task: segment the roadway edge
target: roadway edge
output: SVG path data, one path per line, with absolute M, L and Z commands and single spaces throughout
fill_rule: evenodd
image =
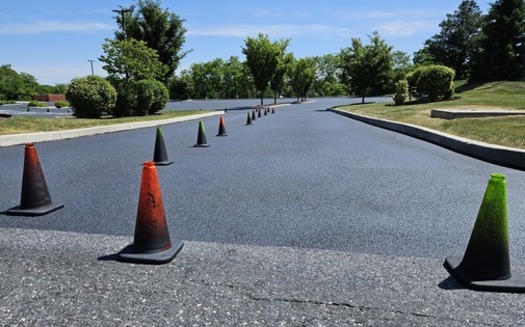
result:
M 378 127 L 400 133 L 423 140 L 471 157 L 491 163 L 507 167 L 521 170 L 525 170 L 525 151 L 521 149 L 501 146 L 460 137 L 431 129 L 410 124 L 401 123 L 393 121 L 361 115 L 333 108 L 329 108 L 326 110 L 360 121 Z
M 87 136 L 125 131 L 135 129 L 146 128 L 170 124 L 182 122 L 204 118 L 217 115 L 221 115 L 225 111 L 220 110 L 201 114 L 192 115 L 161 120 L 127 123 L 93 127 L 69 130 L 33 133 L 26 133 L 6 135 L 0 135 L 0 147 L 5 147 L 29 143 L 34 143 L 54 141 Z

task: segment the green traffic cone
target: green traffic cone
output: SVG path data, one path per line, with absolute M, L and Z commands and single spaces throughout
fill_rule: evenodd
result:
M 193 146 L 196 147 L 209 147 L 209 145 L 207 142 L 206 136 L 205 133 L 204 125 L 203 121 L 199 121 L 199 125 L 197 143 Z
M 525 292 L 525 278 L 512 275 L 510 269 L 507 208 L 506 203 L 506 186 L 505 175 L 494 173 L 489 181 L 468 245 L 463 258 L 453 257 L 446 258 L 444 265 L 451 275 L 467 287 L 478 290 L 509 292 Z

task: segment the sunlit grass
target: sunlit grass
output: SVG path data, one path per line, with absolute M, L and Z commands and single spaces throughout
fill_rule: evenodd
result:
M 7 119 L 0 119 L 0 135 L 16 134 L 25 133 L 38 132 L 57 131 L 99 126 L 111 125 L 125 123 L 166 119 L 207 112 L 198 110 L 187 111 L 167 111 L 160 114 L 141 117 L 135 117 L 113 118 L 110 117 L 98 119 L 83 119 L 71 117 L 47 118 L 41 118 L 17 116 Z
M 435 109 L 477 109 L 504 109 L 525 110 L 525 82 L 493 82 L 474 87 L 467 85 L 460 86 L 453 100 L 430 103 L 412 104 L 397 106 L 392 103 L 380 103 L 364 105 L 355 105 L 344 107 L 340 109 L 369 116 L 409 123 L 484 142 L 525 149 L 525 117 L 519 116 L 476 118 L 459 118 L 451 120 L 430 117 L 430 110 Z

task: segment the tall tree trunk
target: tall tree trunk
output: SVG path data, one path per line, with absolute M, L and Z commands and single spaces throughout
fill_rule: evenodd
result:
M 365 94 L 363 94 L 362 97 L 362 104 L 366 103 L 365 102 Z

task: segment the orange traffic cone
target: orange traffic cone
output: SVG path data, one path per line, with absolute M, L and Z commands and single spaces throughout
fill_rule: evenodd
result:
M 154 162 L 144 162 L 139 198 L 135 229 L 134 242 L 126 247 L 117 254 L 117 260 L 121 261 L 138 263 L 161 264 L 170 262 L 176 256 L 183 246 L 183 242 L 179 240 L 175 242 L 171 242 L 165 214 L 160 186 L 158 181 L 157 170 Z
M 30 143 L 25 145 L 25 151 L 23 177 L 21 197 L 21 201 L 19 206 L 10 209 L 5 212 L 9 215 L 26 216 L 41 216 L 57 210 L 65 206 L 63 203 L 56 204 L 52 203 L 45 179 L 34 144 Z
M 224 118 L 222 115 L 219 120 L 219 127 L 218 134 L 215 136 L 227 136 L 224 120 Z
M 261 115 L 261 109 L 258 109 L 258 113 L 257 117 L 259 118 L 263 117 Z
M 156 139 L 155 143 L 154 156 L 153 160 L 156 165 L 160 165 L 162 166 L 169 165 L 173 163 L 173 161 L 169 161 L 168 158 L 167 154 L 163 137 L 162 130 L 160 127 L 157 127 L 156 134 Z
M 265 107 L 264 110 L 264 115 L 266 116 L 267 115 L 268 107 Z
M 271 113 L 274 114 L 275 114 L 275 111 L 273 107 L 272 108 L 272 109 Z
M 199 125 L 198 132 L 197 143 L 193 146 L 196 147 L 208 147 L 210 146 L 207 142 L 204 125 L 203 121 L 199 121 Z
M 251 120 L 253 121 L 257 120 L 256 119 L 255 109 L 252 109 L 252 115 Z
M 507 292 L 525 292 L 525 279 L 520 276 L 511 275 L 510 266 L 508 236 L 508 225 L 506 201 L 506 188 L 505 175 L 496 173 L 491 175 L 467 248 L 463 257 L 447 257 L 444 264 L 449 273 L 468 288 L 479 290 Z

